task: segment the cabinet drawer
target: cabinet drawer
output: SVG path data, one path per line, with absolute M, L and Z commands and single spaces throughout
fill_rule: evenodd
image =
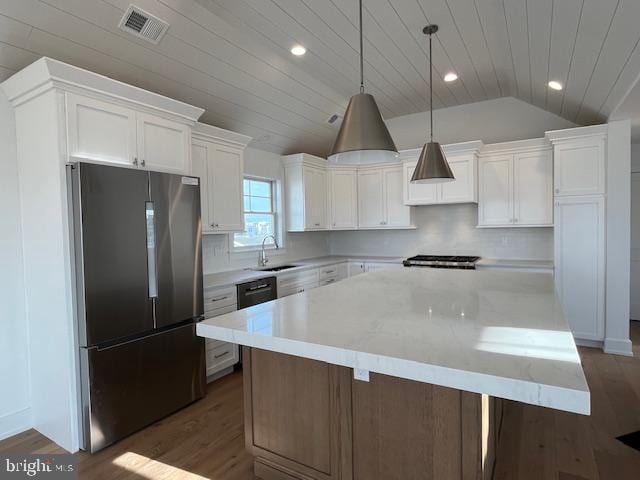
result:
M 216 317 L 224 314 L 232 312 L 237 310 L 237 308 L 235 304 L 219 308 L 207 310 L 205 312 L 205 319 Z
M 302 293 L 305 291 L 318 287 L 318 283 L 316 280 L 315 282 L 301 283 L 297 283 L 289 284 L 283 288 L 279 288 L 278 293 L 279 298 L 285 297 L 290 295 L 298 293 Z
M 232 286 L 212 289 L 205 289 L 204 294 L 205 312 L 232 305 L 237 306 L 237 298 L 236 285 Z
M 232 345 L 228 342 L 226 342 L 221 340 L 209 339 L 207 338 L 205 343 L 207 355 L 209 355 L 209 352 L 216 349 L 221 346 L 226 345 Z
M 330 277 L 320 281 L 319 286 L 323 286 L 331 284 L 341 280 L 341 278 L 335 277 Z
M 288 288 L 289 286 L 298 284 L 299 285 L 307 283 L 317 283 L 319 279 L 319 273 L 318 269 L 307 270 L 281 275 L 278 278 L 278 289 L 284 288 Z
M 341 279 L 347 277 L 347 263 L 341 263 L 323 267 L 319 269 L 319 279 L 321 282 L 329 278 L 336 278 Z
M 208 377 L 220 371 L 237 363 L 239 357 L 238 352 L 238 346 L 230 343 L 223 343 L 210 350 L 207 350 L 206 355 L 206 373 Z

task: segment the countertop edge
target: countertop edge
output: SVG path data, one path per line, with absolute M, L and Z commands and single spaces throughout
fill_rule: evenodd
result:
M 584 415 L 590 415 L 590 392 L 532 382 L 428 364 L 397 358 L 317 344 L 242 332 L 228 328 L 199 323 L 196 329 L 197 335 L 204 337 L 280 353 L 287 354 L 351 368 L 357 368 L 392 376 L 492 396 Z

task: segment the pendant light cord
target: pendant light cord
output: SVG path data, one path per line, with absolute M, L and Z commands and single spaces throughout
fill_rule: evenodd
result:
M 433 71 L 432 64 L 432 35 L 430 32 L 429 37 L 429 56 L 430 78 L 430 138 L 431 144 L 433 141 L 433 80 L 432 69 Z
M 363 11 L 362 0 L 359 0 L 359 16 L 360 38 L 360 93 L 364 93 L 364 86 L 363 63 Z

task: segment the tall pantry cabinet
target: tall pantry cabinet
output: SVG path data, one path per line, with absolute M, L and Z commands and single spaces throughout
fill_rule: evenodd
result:
M 606 195 L 605 184 L 607 125 L 547 132 L 546 136 L 552 142 L 554 155 L 554 248 L 555 282 L 565 315 L 576 339 L 599 342 L 604 340 L 605 332 L 605 214 Z

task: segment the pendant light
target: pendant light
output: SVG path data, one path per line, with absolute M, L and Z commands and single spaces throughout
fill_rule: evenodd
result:
M 363 13 L 362 0 L 359 1 L 360 43 L 360 93 L 352 96 L 347 107 L 342 124 L 328 158 L 329 162 L 341 164 L 365 164 L 397 161 L 398 156 L 397 149 L 388 130 L 373 96 L 364 92 L 363 57 L 363 38 L 362 21 Z
M 432 35 L 438 31 L 438 25 L 428 25 L 423 29 L 423 33 L 429 36 L 430 98 L 430 141 L 424 145 L 417 164 L 411 179 L 411 183 L 441 183 L 453 181 L 455 178 L 450 168 L 443 151 L 439 143 L 433 141 L 433 92 Z

